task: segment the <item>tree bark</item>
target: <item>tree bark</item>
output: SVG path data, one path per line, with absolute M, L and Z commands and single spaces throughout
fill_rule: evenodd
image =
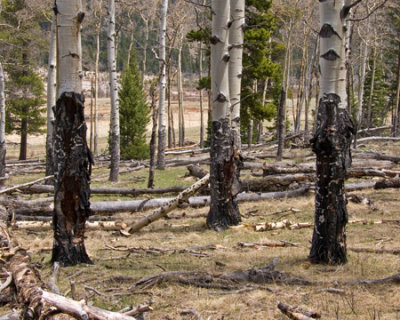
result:
M 200 113 L 200 148 L 204 148 L 204 123 L 203 104 L 203 91 L 200 87 L 199 91 L 199 95 Z M 199 45 L 199 82 L 202 77 L 203 69 L 203 60 L 202 43 L 200 40 Z
M 152 116 L 152 131 L 150 143 L 150 154 L 149 171 L 148 188 L 154 188 L 155 163 L 156 161 L 156 150 L 157 128 L 157 114 L 158 110 L 156 106 L 156 90 L 154 85 L 152 85 L 150 89 L 151 100 Z
M 80 0 L 69 1 L 65 0 L 57 0 L 57 46 L 58 50 L 57 61 L 58 97 L 55 115 L 54 138 L 55 152 L 54 159 L 56 164 L 55 173 L 55 188 L 53 221 L 54 229 L 54 241 L 52 257 L 53 262 L 57 261 L 64 265 L 74 265 L 78 263 L 91 263 L 85 249 L 84 242 L 85 223 L 90 213 L 90 189 L 89 184 L 92 158 L 86 142 L 86 127 L 84 115 L 84 97 L 81 93 L 82 89 L 81 38 L 80 29 L 83 18 L 82 5 Z
M 100 35 L 101 19 L 96 26 L 96 53 L 95 64 L 94 95 L 94 131 L 93 152 L 96 157 L 98 154 L 98 92 L 99 84 L 98 86 L 99 78 L 98 80 L 99 70 L 100 46 Z
M 107 45 L 108 67 L 110 78 L 110 88 L 111 108 L 110 131 L 110 147 L 111 159 L 109 180 L 115 182 L 119 180 L 120 145 L 119 101 L 118 100 L 117 75 L 116 64 L 116 51 L 115 44 L 116 46 L 115 15 L 115 4 L 114 0 L 109 0 L 108 7 L 108 30 Z
M 239 174 L 240 174 L 241 159 L 240 154 L 235 148 L 234 134 L 233 134 L 230 123 L 229 62 L 230 58 L 228 50 L 228 45 L 230 17 L 230 0 L 222 0 L 220 1 L 212 1 L 212 27 L 211 50 L 211 91 L 213 107 L 212 108 L 212 130 L 210 156 L 211 157 L 210 176 L 210 196 L 211 198 L 210 209 L 207 219 L 207 225 L 217 231 L 221 231 L 232 225 L 237 225 L 241 220 L 240 214 L 236 198 L 240 190 Z
M 185 136 L 184 114 L 183 95 L 183 90 L 182 69 L 182 53 L 183 39 L 180 39 L 178 50 L 178 55 L 177 60 L 178 58 L 177 79 L 177 88 L 178 96 L 179 118 L 179 146 L 184 146 Z
M 321 90 L 323 95 L 320 101 L 317 116 L 317 129 L 311 142 L 313 150 L 317 157 L 316 164 L 317 176 L 315 202 L 315 225 L 309 258 L 313 263 L 342 264 L 347 262 L 346 251 L 346 235 L 345 228 L 348 221 L 344 183 L 346 172 L 351 167 L 351 159 L 350 146 L 354 128 L 346 107 L 347 102 L 345 58 L 345 26 L 344 22 L 348 14 L 348 1 L 327 0 L 320 3 L 320 34 L 321 54 L 320 58 Z
M 56 99 L 56 16 L 54 15 L 51 28 L 50 42 L 49 57 L 48 68 L 47 91 L 47 123 L 46 146 L 46 176 L 53 175 L 54 173 L 54 158 L 53 160 L 54 152 L 53 136 L 54 130 L 54 113 L 53 108 L 55 107 Z
M 372 103 L 374 92 L 375 79 L 376 69 L 376 62 L 377 58 L 376 49 L 376 43 L 374 43 L 373 49 L 372 60 L 373 58 L 372 64 L 372 68 L 371 72 L 372 72 L 371 78 L 370 91 L 367 108 L 367 128 L 369 128 L 373 126 L 372 121 L 373 121 L 372 116 Z
M 160 51 L 159 55 L 160 63 L 160 69 L 159 92 L 159 106 L 158 111 L 159 117 L 158 140 L 157 169 L 165 169 L 165 160 L 166 138 L 166 118 L 165 101 L 166 79 L 166 30 L 167 26 L 166 22 L 168 6 L 168 0 L 163 0 L 161 5 L 160 30 L 160 38 L 159 42 L 160 46 Z
M 0 60 L 0 177 L 5 177 L 6 164 L 5 161 L 6 152 L 5 131 L 5 87 L 4 74 L 2 64 Z M 4 184 L 4 180 L 0 180 L 0 186 Z

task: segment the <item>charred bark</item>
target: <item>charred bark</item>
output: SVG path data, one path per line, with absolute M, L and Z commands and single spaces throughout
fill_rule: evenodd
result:
M 27 119 L 22 119 L 21 122 L 21 130 L 20 145 L 20 149 L 19 160 L 26 160 L 27 158 L 27 136 L 28 126 Z M 22 114 L 27 114 L 27 110 L 22 111 L 25 112 Z
M 212 122 L 212 139 L 210 155 L 211 155 L 210 176 L 210 198 L 211 196 L 210 210 L 207 217 L 207 223 L 208 227 L 221 231 L 232 225 L 236 225 L 241 222 L 241 218 L 237 202 L 237 196 L 241 188 L 239 178 L 242 165 L 242 158 L 234 146 L 234 136 L 229 124 L 228 118 Z
M 86 126 L 84 118 L 84 97 L 78 93 L 70 92 L 64 92 L 57 101 L 55 127 L 55 187 L 53 221 L 54 229 L 54 241 L 52 257 L 53 262 L 57 261 L 64 265 L 75 265 L 79 263 L 92 263 L 86 252 L 84 244 L 85 223 L 90 214 L 90 182 L 91 166 L 93 162 L 91 154 L 86 142 Z
M 152 131 L 150 143 L 150 154 L 149 171 L 148 188 L 154 188 L 154 182 L 156 155 L 156 150 L 157 128 L 157 118 L 158 110 L 156 104 L 156 90 L 154 86 L 152 86 L 150 90 L 151 97 L 152 101 L 151 105 L 152 109 Z
M 338 107 L 341 98 L 335 94 L 326 94 L 321 98 L 318 112 L 317 129 L 314 136 L 311 140 L 313 150 L 316 154 L 317 158 L 317 174 L 315 208 L 315 224 L 311 250 L 309 256 L 310 260 L 316 263 L 343 264 L 347 262 L 346 253 L 346 234 L 345 229 L 348 218 L 344 185 L 344 181 L 347 169 L 351 167 L 351 158 L 350 147 L 352 136 L 354 132 L 353 124 L 346 110 Z

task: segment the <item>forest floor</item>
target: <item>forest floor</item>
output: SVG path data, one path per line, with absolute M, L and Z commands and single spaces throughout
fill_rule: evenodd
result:
M 367 189 L 347 194 L 363 196 L 370 202 L 348 203 L 349 219 L 358 223 L 349 223 L 347 229 L 348 263 L 341 266 L 312 265 L 307 259 L 312 235 L 312 227 L 291 230 L 287 228 L 261 232 L 256 232 L 252 226 L 258 223 L 282 221 L 286 219 L 293 223 L 306 222 L 312 223 L 314 212 L 314 195 L 311 191 L 307 196 L 240 204 L 243 224 L 220 233 L 207 229 L 205 222 L 207 208 L 191 209 L 176 209 L 166 218 L 156 222 L 129 237 L 110 231 L 87 231 L 86 248 L 94 264 L 71 267 L 61 269 L 57 284 L 62 294 L 71 295 L 71 281 L 75 281 L 79 297 L 87 299 L 97 306 L 116 311 L 130 305 L 151 304 L 153 311 L 146 313 L 146 319 L 226 319 L 288 319 L 277 309 L 277 301 L 321 313 L 323 319 L 400 319 L 400 299 L 399 280 L 380 284 L 352 283 L 352 281 L 385 278 L 400 272 L 399 255 L 386 253 L 373 253 L 373 249 L 400 249 L 400 223 L 381 223 L 382 220 L 399 220 L 400 200 L 397 189 Z M 292 277 L 308 280 L 310 284 L 292 284 L 276 281 L 259 285 L 252 283 L 230 283 L 229 288 L 213 287 L 212 277 L 238 270 L 260 269 L 270 264 L 277 257 L 276 269 Z M 16 230 L 11 231 L 23 247 L 29 250 L 46 283 L 52 272 L 50 261 L 53 233 L 49 230 Z M 141 278 L 172 271 L 199 273 L 210 285 L 206 288 L 183 283 L 177 278 L 162 277 L 147 287 L 134 286 Z M 179 185 L 190 186 L 195 178 L 185 176 L 186 168 L 178 167 L 156 172 L 156 187 Z M 147 169 L 121 175 L 121 181 L 111 186 L 138 188 L 146 185 Z M 400 156 L 400 142 L 368 145 L 368 149 Z M 115 214 L 121 222 L 129 224 L 149 212 Z M 26 181 L 35 180 L 39 175 L 13 175 L 8 183 L 12 185 Z M 266 247 L 261 244 L 267 242 L 282 242 L 296 245 L 283 247 Z M 310 150 L 287 150 L 286 155 L 297 153 L 301 162 Z M 94 179 L 92 186 L 110 186 L 105 177 Z M 106 168 L 95 168 L 92 177 L 108 172 Z M 368 248 L 372 252 L 355 252 L 349 248 Z M 128 198 L 120 196 L 110 196 L 106 200 L 123 200 Z M 104 196 L 95 195 L 91 201 L 105 200 Z M 2 308 L 0 313 L 7 313 L 10 309 Z M 21 194 L 21 198 L 33 197 Z

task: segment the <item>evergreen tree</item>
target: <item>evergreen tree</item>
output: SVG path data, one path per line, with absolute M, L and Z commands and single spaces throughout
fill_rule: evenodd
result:
M 272 33 L 275 28 L 275 19 L 270 11 L 271 1 L 261 0 L 246 0 L 246 22 L 247 26 L 244 35 L 245 39 L 244 43 L 243 66 L 241 101 L 241 120 L 242 142 L 247 143 L 247 134 L 245 134 L 249 124 L 250 118 L 259 121 L 266 119 L 270 119 L 275 116 L 279 100 L 281 69 L 279 65 L 273 61 L 276 51 L 280 49 L 277 44 L 269 41 Z M 270 78 L 270 88 L 267 93 L 267 103 L 262 104 L 262 94 L 266 78 Z
M 14 132 L 20 134 L 21 138 L 20 151 L 19 159 L 23 160 L 27 158 L 27 138 L 28 134 L 38 134 L 43 133 L 42 129 L 45 124 L 45 120 L 42 115 L 45 110 L 43 106 L 45 102 L 44 97 L 44 88 L 42 80 L 35 70 L 37 55 L 36 49 L 41 46 L 41 30 L 39 25 L 40 17 L 36 16 L 34 12 L 28 12 L 24 0 L 12 1 L 3 1 L 3 9 L 1 13 L 1 19 L 6 27 L 0 31 L 0 37 L 6 45 L 2 49 L 2 53 L 8 62 L 5 66 L 5 70 L 7 74 L 6 132 L 10 133 Z
M 134 51 L 133 49 L 129 65 L 122 74 L 121 87 L 119 91 L 120 109 L 120 128 L 121 150 L 121 157 L 124 159 L 143 159 L 149 157 L 149 148 L 147 144 L 145 135 L 146 131 L 146 127 L 149 122 L 150 109 L 146 101 L 146 96 L 142 86 L 141 75 L 138 68 Z

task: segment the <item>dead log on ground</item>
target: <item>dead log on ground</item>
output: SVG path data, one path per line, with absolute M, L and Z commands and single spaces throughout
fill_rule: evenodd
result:
M 231 290 L 241 288 L 236 285 L 239 283 L 254 283 L 258 284 L 273 283 L 283 283 L 289 285 L 311 285 L 312 282 L 300 278 L 292 277 L 285 273 L 275 270 L 275 267 L 279 258 L 275 258 L 268 266 L 258 269 L 239 270 L 232 272 L 220 274 L 212 274 L 204 272 L 188 271 L 187 272 L 179 271 L 166 272 L 158 274 L 147 276 L 138 281 L 130 287 L 131 290 L 148 288 L 158 284 L 169 282 L 176 283 L 204 288 L 208 288 L 227 290 Z
M 400 255 L 400 249 L 385 249 L 367 248 L 355 248 L 349 247 L 351 248 L 346 248 L 350 251 L 361 253 L 366 253 L 383 254 L 387 254 Z
M 186 187 L 178 186 L 171 186 L 173 187 L 159 188 L 121 188 L 99 187 L 91 187 L 91 194 L 109 194 L 128 195 L 136 197 L 137 196 L 145 194 L 158 194 L 175 193 L 183 191 Z M 26 190 L 26 192 L 31 193 L 54 193 L 54 187 L 49 185 L 33 185 Z
M 103 201 L 91 202 L 91 210 L 93 214 L 110 214 L 120 212 L 138 212 L 160 207 L 165 205 L 175 198 L 157 198 L 155 199 L 138 200 L 116 201 Z M 261 201 L 271 199 L 287 198 L 307 195 L 310 188 L 309 185 L 301 188 L 293 190 L 280 192 L 258 193 L 242 193 L 238 195 L 238 202 L 255 201 Z M 27 215 L 51 215 L 53 211 L 53 202 L 49 201 L 46 205 L 36 208 L 32 206 L 28 208 L 28 207 L 19 208 L 16 206 L 17 202 L 15 202 L 14 210 L 16 214 Z M 195 208 L 206 207 L 210 202 L 210 196 L 198 196 L 196 197 L 191 197 L 185 201 L 182 201 L 177 205 L 181 207 L 189 206 Z M 28 204 L 30 201 L 24 201 Z
M 367 137 L 358 139 L 357 141 L 358 145 L 359 143 L 372 142 L 390 141 L 400 141 L 400 138 L 398 137 L 386 137 L 375 136 L 371 137 Z
M 9 193 L 16 190 L 22 190 L 27 188 L 30 187 L 30 186 L 38 183 L 44 181 L 54 178 L 54 176 L 52 175 L 50 176 L 44 177 L 27 183 L 21 184 L 11 187 L 0 190 L 0 194 Z
M 379 279 L 369 279 L 355 280 L 342 283 L 344 285 L 362 285 L 381 284 L 385 284 L 389 283 L 400 284 L 400 273 L 396 273 L 398 274 L 391 275 L 391 276 Z
M 393 188 L 399 188 L 400 186 L 400 178 L 395 178 L 391 179 L 383 179 L 375 183 L 375 189 Z
M 12 275 L 14 285 L 16 289 L 18 302 L 23 306 L 23 310 L 21 314 L 21 318 L 26 319 L 72 319 L 117 320 L 134 320 L 135 318 L 119 313 L 107 311 L 93 306 L 89 306 L 84 300 L 80 301 L 73 300 L 54 293 L 49 292 L 43 289 L 43 284 L 40 278 L 38 270 L 34 267 L 29 256 L 26 251 L 18 247 L 12 247 L 9 235 L 4 225 L 2 225 L 0 238 L 3 243 L 2 254 L 2 258 L 7 258 L 8 262 L 7 266 Z M 3 248 L 6 242 L 8 246 L 7 249 Z
M 129 231 L 130 233 L 135 232 L 166 215 L 169 212 L 176 208 L 180 203 L 188 200 L 190 196 L 191 196 L 197 192 L 202 188 L 208 184 L 210 175 L 207 175 L 198 181 L 190 187 L 181 192 L 178 196 L 167 203 L 150 214 L 146 216 L 141 219 L 131 227 Z
M 237 243 L 237 246 L 243 248 L 251 248 L 270 247 L 298 247 L 299 245 L 295 243 L 292 243 L 284 241 L 270 241 L 266 242 L 259 242 L 251 243 L 241 242 Z
M 296 320 L 308 320 L 317 319 L 321 318 L 321 314 L 316 312 L 305 311 L 303 310 L 299 307 L 294 307 L 278 301 L 278 305 L 277 306 L 280 311 L 284 314 L 291 319 Z
M 379 160 L 390 161 L 395 163 L 399 163 L 400 162 L 400 158 L 399 156 L 395 156 L 383 154 L 382 153 L 367 151 L 369 152 L 359 152 L 353 153 L 353 154 L 355 158 L 368 159 L 374 159 Z

